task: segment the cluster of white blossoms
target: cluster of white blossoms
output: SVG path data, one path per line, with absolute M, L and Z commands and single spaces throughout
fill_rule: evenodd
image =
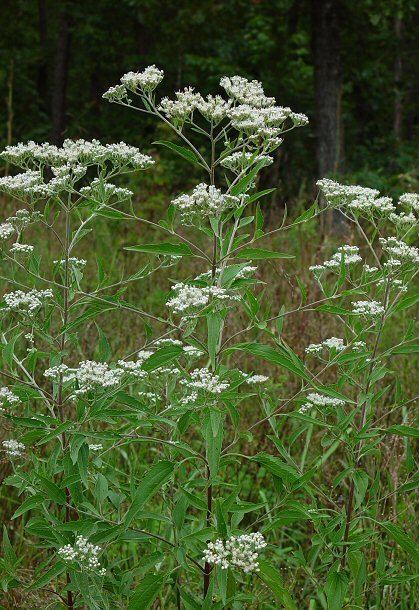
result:
M 203 555 L 203 561 L 210 564 L 219 566 L 224 570 L 229 568 L 242 570 L 246 574 L 259 571 L 259 564 L 258 559 L 261 550 L 265 548 L 267 544 L 262 534 L 258 532 L 236 536 L 232 536 L 225 542 L 218 538 L 215 542 L 208 543 Z
M 5 223 L 0 224 L 0 238 L 1 240 L 5 240 L 12 236 L 15 232 L 15 229 L 13 225 L 9 222 L 5 222 Z
M 316 354 L 321 353 L 324 349 L 340 351 L 344 350 L 345 348 L 344 340 L 340 338 L 335 337 L 331 337 L 318 344 L 311 344 L 305 348 L 306 353 L 311 354 Z
M 314 272 L 319 272 L 323 271 L 327 269 L 333 269 L 340 268 L 341 264 L 350 265 L 357 263 L 362 261 L 362 257 L 359 254 L 359 248 L 356 246 L 344 245 L 339 247 L 336 253 L 332 257 L 332 258 L 326 261 L 322 264 L 310 266 L 309 269 Z
M 26 170 L 22 173 L 12 176 L 7 176 L 0 178 L 0 190 L 12 195 L 27 196 L 31 198 L 48 197 L 53 196 L 64 190 L 71 190 L 76 182 L 85 175 L 89 166 L 94 165 L 110 165 L 113 171 L 117 169 L 130 170 L 142 170 L 151 166 L 155 162 L 150 156 L 142 154 L 139 149 L 123 142 L 103 145 L 97 140 L 88 141 L 81 139 L 74 141 L 66 139 L 61 148 L 47 143 L 37 144 L 33 141 L 6 147 L 1 156 L 7 161 Z M 50 180 L 46 180 L 43 170 L 44 165 L 50 167 L 53 176 Z
M 264 383 L 269 380 L 269 377 L 267 376 L 255 374 L 248 377 L 245 381 L 246 383 L 251 385 L 255 385 Z
M 101 451 L 103 448 L 103 444 L 99 443 L 97 444 L 88 444 L 88 447 L 90 451 L 94 452 Z
M 84 259 L 80 259 L 76 257 L 69 257 L 67 260 L 65 259 L 54 260 L 53 263 L 62 267 L 65 266 L 66 262 L 72 267 L 79 269 L 81 269 L 85 267 L 87 263 L 88 262 Z
M 10 252 L 12 253 L 19 254 L 30 254 L 34 251 L 34 247 L 33 245 L 25 244 L 19 242 L 15 242 L 10 248 Z
M 300 407 L 299 412 L 303 413 L 315 407 L 337 407 L 345 405 L 345 401 L 337 398 L 331 397 L 317 393 L 309 393 L 306 398 L 306 402 Z
M 193 190 L 191 194 L 182 194 L 170 202 L 176 207 L 180 214 L 181 221 L 188 225 L 193 225 L 196 220 L 211 216 L 217 216 L 227 209 L 233 207 L 238 207 L 241 201 L 239 197 L 223 194 L 221 190 L 212 185 L 208 185 L 204 183 L 199 183 Z
M 118 186 L 108 182 L 104 182 L 95 177 L 89 186 L 80 188 L 80 193 L 85 196 L 102 200 L 104 199 L 108 200 L 112 197 L 116 197 L 120 201 L 129 198 L 134 194 L 132 190 Z
M 236 301 L 240 300 L 240 296 L 233 294 L 226 289 L 216 286 L 198 287 L 183 283 L 179 283 L 173 286 L 173 291 L 175 295 L 167 301 L 166 305 L 176 314 L 181 314 L 184 316 L 206 306 L 211 302 L 219 302 Z
M 101 576 L 106 575 L 106 569 L 101 567 L 98 557 L 102 550 L 100 546 L 94 545 L 88 541 L 88 539 L 80 535 L 76 537 L 74 546 L 68 544 L 58 549 L 57 554 L 63 561 L 71 563 L 77 563 L 79 568 L 83 571 L 94 572 Z
M 221 96 L 217 95 L 216 96 L 208 95 L 206 99 L 201 97 L 196 103 L 196 107 L 203 117 L 212 122 L 216 125 L 228 116 L 232 104 L 232 100 L 224 100 Z
M 180 383 L 189 389 L 196 390 L 202 390 L 214 394 L 219 394 L 228 389 L 230 385 L 228 381 L 222 381 L 219 375 L 210 371 L 209 369 L 204 367 L 200 369 L 196 369 L 191 372 L 188 379 L 181 380 Z
M 400 264 L 405 263 L 412 263 L 416 264 L 419 263 L 419 248 L 412 246 L 410 246 L 403 241 L 393 237 L 379 239 L 383 251 L 390 255 L 393 261 L 396 260 L 400 261 Z
M 127 166 L 136 169 L 145 169 L 155 162 L 150 156 L 142 154 L 139 149 L 123 142 L 103 145 L 97 140 L 87 141 L 83 139 L 74 140 L 66 139 L 61 147 L 46 143 L 38 144 L 32 141 L 6 147 L 1 156 L 7 161 L 22 168 L 37 167 L 47 165 L 56 168 L 65 165 L 65 171 L 76 168 L 80 171 L 88 165 L 102 165 L 107 162 L 115 166 Z M 59 176 L 59 170 L 55 170 Z
M 130 91 L 137 92 L 138 89 L 146 93 L 151 93 L 160 83 L 164 77 L 164 71 L 159 69 L 154 64 L 147 67 L 141 72 L 135 72 L 131 71 L 123 75 L 120 80 L 123 86 Z
M 257 271 L 257 267 L 244 264 L 242 268 L 235 266 L 236 270 L 235 275 L 235 279 L 242 279 L 247 278 L 251 275 L 256 271 Z M 195 281 L 206 280 L 211 280 L 213 274 L 211 269 L 195 277 Z M 217 280 L 229 269 L 233 266 L 228 265 L 224 267 L 217 267 L 215 270 L 215 277 Z
M 373 189 L 356 185 L 344 185 L 329 179 L 323 178 L 316 183 L 322 193 L 326 199 L 331 205 L 344 207 L 354 212 L 372 213 L 377 212 L 386 214 L 395 210 L 392 200 L 387 197 L 379 197 L 379 190 Z
M 154 353 L 150 350 L 141 350 L 136 354 L 137 358 L 135 361 L 121 360 L 118 361 L 118 365 L 122 370 L 124 372 L 129 374 L 137 379 L 143 379 L 147 376 L 146 372 L 142 370 L 142 366 L 145 361 Z
M 373 317 L 380 316 L 384 313 L 385 309 L 383 305 L 377 301 L 373 300 L 369 301 L 358 301 L 353 303 L 353 307 L 352 312 L 353 314 L 362 315 L 369 317 Z
M 405 193 L 399 197 L 399 205 L 403 205 L 407 208 L 417 212 L 419 212 L 419 194 L 415 193 Z
M 172 120 L 176 123 L 182 125 L 186 120 L 190 118 L 192 114 L 197 107 L 198 103 L 203 99 L 200 93 L 196 93 L 193 87 L 186 87 L 181 91 L 175 92 L 175 99 L 171 100 L 167 97 L 163 97 L 158 108 L 168 119 Z
M 74 380 L 77 381 L 79 388 L 75 390 L 75 394 L 82 395 L 97 389 L 105 389 L 117 386 L 120 382 L 124 371 L 120 368 L 110 368 L 108 364 L 92 361 L 81 361 L 77 368 L 71 368 L 64 364 L 57 365 L 44 371 L 44 376 L 54 381 L 59 381 L 61 378 L 64 383 Z
M 280 144 L 279 135 L 286 120 L 290 119 L 294 126 L 306 125 L 309 121 L 305 115 L 292 112 L 290 108 L 275 106 L 275 98 L 266 96 L 261 83 L 255 80 L 250 81 L 242 76 L 222 77 L 220 84 L 227 94 L 229 99 L 225 100 L 219 95 L 213 96 L 209 95 L 205 98 L 191 87 L 187 87 L 180 91 L 175 92 L 175 99 L 170 99 L 164 96 L 157 109 L 178 127 L 182 128 L 185 122 L 192 119 L 193 114 L 196 110 L 206 119 L 216 125 L 225 119 L 229 119 L 233 127 L 253 138 L 263 139 L 272 149 Z M 121 84 L 111 87 L 103 94 L 104 98 L 111 102 L 131 104 L 132 100 L 128 96 L 129 91 L 138 94 L 143 94 L 148 98 L 163 79 L 164 73 L 153 64 L 140 72 L 129 72 L 121 77 Z
M 254 80 L 250 81 L 243 77 L 235 75 L 237 76 L 225 77 L 221 78 L 220 83 L 221 87 L 223 87 L 229 97 L 242 104 L 247 104 L 255 108 L 261 108 L 273 106 L 275 103 L 275 98 L 266 96 L 264 92 L 262 84 L 258 81 Z
M 241 173 L 244 169 L 257 164 L 263 167 L 271 165 L 273 162 L 273 158 L 268 155 L 258 154 L 242 151 L 244 152 L 236 152 L 223 158 L 220 163 L 223 167 L 227 168 L 236 173 Z
M 19 397 L 6 387 L 0 387 L 0 411 L 4 410 L 5 407 L 13 406 L 20 403 L 21 401 Z
M 41 290 L 32 289 L 31 291 L 25 292 L 20 290 L 4 294 L 4 298 L 6 305 L 5 310 L 18 312 L 33 316 L 37 310 L 45 304 L 45 301 L 53 297 L 53 293 L 51 289 Z
M 7 456 L 12 457 L 18 457 L 22 456 L 22 455 L 25 450 L 25 445 L 22 443 L 13 439 L 8 440 L 4 440 L 2 443 L 3 449 Z

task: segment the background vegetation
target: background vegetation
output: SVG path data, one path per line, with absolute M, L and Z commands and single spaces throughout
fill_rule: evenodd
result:
M 317 178 L 327 176 L 380 189 L 394 195 L 417 189 L 417 102 L 418 62 L 414 51 L 418 12 L 413 1 L 367 0 L 284 0 L 172 1 L 110 0 L 75 2 L 4 0 L 2 10 L 7 17 L 0 25 L 0 145 L 29 140 L 61 143 L 65 137 L 99 138 L 103 142 L 127 141 L 157 159 L 156 167 L 128 185 L 135 190 L 142 216 L 158 221 L 171 198 L 196 184 L 202 178 L 180 159 L 153 145 L 152 141 L 173 138 L 165 127 L 102 100 L 102 93 L 124 73 L 154 63 L 166 72 L 161 88 L 162 96 L 192 83 L 203 94 L 217 90 L 220 76 L 234 73 L 263 81 L 267 94 L 275 96 L 278 103 L 309 115 L 310 126 L 291 134 L 276 153 L 274 165 L 264 170 L 257 189 L 277 188 L 263 203 L 268 227 L 278 224 L 286 210 L 294 218 L 312 203 Z M 295 261 L 279 264 L 264 263 L 258 277 L 266 283 L 265 300 L 292 308 L 299 305 L 301 295 L 299 282 L 306 287 L 309 302 L 321 297 L 307 267 L 329 250 L 338 232 L 351 233 L 349 226 L 321 226 L 315 221 L 298 227 L 280 239 L 265 240 L 266 247 L 296 254 Z M 383 518 L 390 519 L 401 513 L 403 526 L 410 530 L 415 516 L 414 496 L 393 494 L 414 472 L 414 452 L 409 440 L 389 436 L 375 457 Z M 98 219 L 87 251 L 78 253 L 88 259 L 92 252 L 106 267 L 110 281 L 138 270 L 138 260 L 122 250 L 123 246 L 160 238 L 141 227 Z M 306 345 L 338 333 L 329 316 L 302 312 L 287 319 L 282 330 L 284 338 L 302 358 Z M 100 321 L 113 361 L 136 347 L 146 332 L 141 319 L 105 316 Z M 145 310 L 160 312 L 171 284 L 170 268 L 146 281 L 128 288 L 123 298 Z M 25 554 L 25 563 L 19 567 L 30 581 L 39 549 L 22 535 L 20 522 L 10 521 L 17 502 L 13 495 L 0 497 L 0 511 L 18 555 Z M 409 584 L 389 580 L 386 586 L 369 583 L 368 608 L 414 608 L 414 595 Z M 291 588 L 299 581 L 297 563 L 285 554 L 289 547 L 308 545 L 307 532 L 292 515 L 285 515 L 282 542 L 285 582 Z M 36 609 L 52 602 L 49 593 L 14 591 L 0 598 L 4 608 Z M 251 465 L 240 482 L 244 500 L 264 503 L 264 473 Z M 394 365 L 400 382 L 407 388 L 406 401 L 415 397 L 415 360 L 405 357 Z M 266 374 L 275 378 L 281 398 L 293 395 L 298 385 L 287 372 L 266 366 Z M 283 423 L 282 435 L 292 440 L 293 452 L 303 454 L 306 445 L 295 424 Z M 342 467 L 339 454 L 324 466 L 322 486 L 330 489 Z M 308 461 L 324 454 L 322 431 L 312 433 Z M 97 338 L 97 328 L 93 321 L 79 341 L 84 354 Z M 266 450 L 267 430 L 260 427 L 249 441 L 261 451 Z M 150 457 L 140 449 L 129 457 L 139 469 Z M 400 575 L 403 558 L 389 545 L 395 567 L 394 579 Z M 398 317 L 394 335 L 408 326 L 411 311 Z M 10 215 L 16 204 L 2 196 L 2 218 Z M 52 244 L 44 243 L 44 256 L 52 261 L 57 256 Z M 249 428 L 256 417 L 249 403 L 243 412 Z M 385 404 L 378 415 L 388 427 L 397 422 L 386 415 Z M 199 272 L 182 262 L 179 273 L 194 275 Z M 7 462 L 0 465 L 0 480 L 11 474 Z M 380 552 L 378 546 L 370 550 L 372 562 Z M 240 320 L 232 321 L 231 332 L 242 325 Z M 338 496 L 333 500 L 342 506 L 345 498 Z M 243 354 L 242 368 L 251 368 Z M 391 346 L 393 335 L 383 338 Z M 5 173 L 12 171 L 6 164 L 1 169 Z M 392 401 L 397 395 L 397 388 L 392 388 Z M 302 590 L 297 599 L 307 601 Z M 118 466 L 127 467 L 122 457 Z

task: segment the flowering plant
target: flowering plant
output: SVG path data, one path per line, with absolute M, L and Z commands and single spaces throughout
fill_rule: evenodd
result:
M 203 172 L 203 181 L 186 193 L 174 195 L 165 218 L 157 224 L 137 213 L 131 190 L 119 185 L 122 175 L 152 167 L 154 160 L 130 145 L 66 140 L 62 147 L 31 142 L 6 148 L 2 157 L 24 171 L 0 179 L 0 188 L 27 206 L 0 224 L 3 276 L 10 284 L 2 302 L 2 374 L 6 384 L 0 390 L 1 415 L 8 433 L 1 448 L 12 469 L 2 486 L 16 488 L 19 499 L 12 519 L 21 519 L 26 535 L 39 549 L 39 564 L 29 582 L 20 569 L 20 559 L 5 532 L 2 587 L 49 591 L 60 608 L 150 608 L 159 597 L 161 608 L 322 608 L 365 607 L 389 581 L 410 588 L 410 576 L 399 582 L 393 566 L 418 554 L 395 514 L 382 519 L 378 458 L 390 434 L 407 445 L 414 434 L 408 407 L 413 400 L 404 392 L 390 362 L 394 357 L 416 351 L 410 323 L 391 346 L 385 328 L 416 302 L 409 288 L 417 272 L 418 250 L 409 243 L 417 223 L 418 195 L 403 194 L 398 206 L 375 190 L 323 180 L 318 183 L 326 205 L 315 203 L 299 217 L 266 232 L 260 203 L 269 190 L 257 191 L 258 173 L 272 163 L 272 154 L 282 143 L 284 134 L 308 123 L 306 116 L 276 105 L 275 98 L 267 97 L 260 83 L 237 76 L 220 79 L 226 95 L 203 96 L 190 87 L 158 102 L 155 92 L 165 74 L 153 65 L 138 73 L 129 72 L 102 97 L 157 118 L 172 130 L 178 140 L 158 142 Z M 294 310 L 264 302 L 256 261 L 279 266 L 295 256 L 258 246 L 261 240 L 293 229 L 336 207 L 358 231 L 361 242 L 338 247 L 329 260 L 310 267 L 321 297 L 310 302 L 300 280 L 301 302 Z M 84 288 L 91 261 L 76 257 L 79 242 L 89 239 L 93 225 L 99 219 L 142 223 L 167 236 L 165 240 L 125 247 L 132 257 L 147 257 L 150 261 L 133 275 L 110 284 L 101 265 L 95 290 Z M 185 257 L 193 261 L 200 271 L 173 283 L 165 302 L 167 315 L 157 315 L 124 300 L 124 287 L 168 267 L 173 275 Z M 82 342 L 83 330 L 106 314 L 140 317 L 146 329 L 134 353 L 114 356 L 111 339 L 98 326 L 99 348 Z M 284 324 L 289 316 L 305 312 L 336 317 L 342 337 L 319 337 L 299 356 L 285 340 Z M 55 240 L 59 254 L 49 266 L 35 246 L 21 240 L 37 227 Z M 278 396 L 277 367 L 293 381 L 294 392 L 285 398 Z M 413 490 L 411 468 L 402 483 L 395 486 L 394 494 Z M 323 453 L 315 456 L 309 447 L 313 435 L 321 435 Z M 371 544 L 379 544 L 379 557 L 371 584 Z M 262 484 L 259 493 L 240 476 L 247 471 Z M 267 433 L 260 451 L 254 435 L 261 428 Z M 241 414 L 251 404 L 250 426 Z M 244 354 L 255 364 L 240 369 Z M 232 332 L 232 320 L 240 320 L 240 329 Z M 290 536 L 290 523 L 296 524 L 297 536 Z

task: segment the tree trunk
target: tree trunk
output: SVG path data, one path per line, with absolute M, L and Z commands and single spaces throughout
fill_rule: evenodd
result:
M 47 53 L 47 23 L 46 0 L 38 0 L 39 34 L 40 58 L 38 68 L 37 85 L 38 95 L 40 106 L 43 111 L 47 111 L 47 92 L 48 88 L 47 75 L 48 70 Z
M 397 16 L 394 21 L 394 29 L 396 50 L 395 54 L 394 69 L 394 80 L 395 94 L 394 105 L 393 128 L 394 137 L 397 142 L 401 142 L 403 133 L 403 102 L 402 83 L 403 73 L 402 54 L 403 22 L 401 18 Z
M 340 37 L 342 4 L 341 0 L 312 0 L 312 40 L 315 87 L 316 131 L 317 140 L 316 149 L 316 155 L 318 174 L 320 178 L 338 172 L 343 148 L 343 135 L 341 123 L 341 108 L 342 86 L 341 44 Z M 339 218 L 332 217 L 334 224 Z M 330 224 L 332 218 L 328 218 Z
M 63 142 L 66 123 L 66 95 L 68 75 L 69 59 L 71 37 L 70 18 L 65 7 L 60 10 L 58 17 L 58 31 L 53 78 L 52 89 L 52 99 L 51 110 L 52 122 L 51 139 L 53 143 L 59 145 Z

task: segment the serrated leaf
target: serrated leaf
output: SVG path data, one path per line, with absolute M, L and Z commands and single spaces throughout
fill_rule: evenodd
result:
M 193 255 L 191 248 L 186 244 L 174 244 L 170 242 L 163 242 L 156 244 L 142 244 L 133 246 L 125 247 L 124 250 L 131 251 L 149 253 L 158 255 L 173 256 L 189 256 Z
M 184 147 L 169 141 L 154 141 L 153 144 L 165 146 L 189 162 L 199 166 L 203 166 L 194 152 Z
M 148 372 L 152 371 L 177 359 L 180 355 L 184 353 L 182 347 L 177 345 L 168 345 L 159 349 L 153 354 L 146 359 L 143 363 L 141 368 L 145 371 Z
M 271 251 L 266 249 L 258 248 L 253 248 L 247 247 L 241 249 L 235 253 L 235 258 L 242 258 L 254 260 L 275 259 L 292 259 L 296 256 L 287 253 L 277 252 Z
M 258 574 L 264 583 L 271 589 L 283 608 L 287 610 L 298 610 L 298 608 L 293 600 L 291 595 L 284 585 L 281 577 L 278 571 L 269 563 L 265 560 L 259 560 L 259 570 Z
M 174 465 L 171 461 L 163 460 L 152 466 L 141 480 L 134 495 L 131 505 L 126 514 L 124 522 L 126 527 L 130 525 L 145 503 L 154 495 L 158 492 L 161 488 L 170 478 L 174 469 Z

